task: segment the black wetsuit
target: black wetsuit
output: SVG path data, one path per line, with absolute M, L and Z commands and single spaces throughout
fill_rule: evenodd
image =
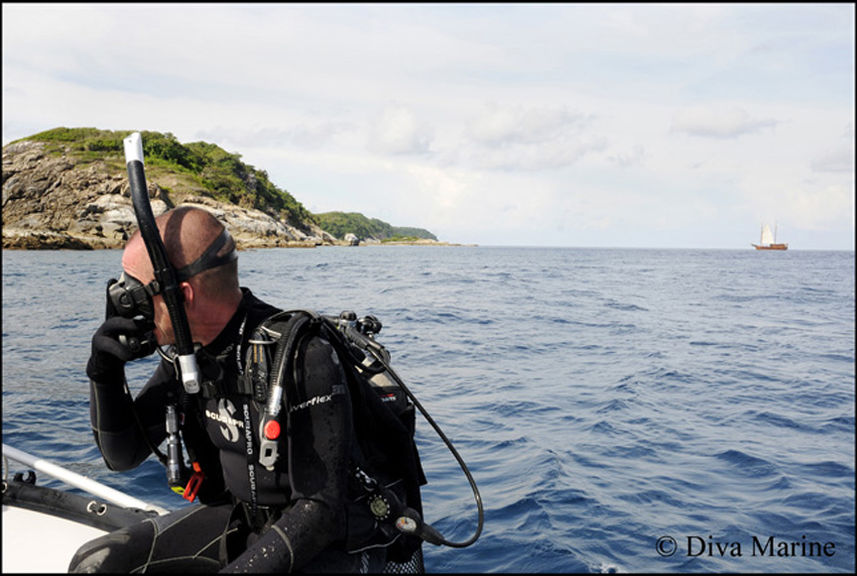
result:
M 136 467 L 166 438 L 165 403 L 176 393 L 185 419 L 182 434 L 206 475 L 198 496 L 203 505 L 194 505 L 96 539 L 82 547 L 71 563 L 70 571 L 223 571 L 238 572 L 305 571 L 380 571 L 384 565 L 384 549 L 354 554 L 345 552 L 346 501 L 351 445 L 351 405 L 345 377 L 330 343 L 316 336 L 306 344 L 297 390 L 288 390 L 288 418 L 282 418 L 283 429 L 278 446 L 280 456 L 271 472 L 258 464 L 259 418 L 265 404 L 234 390 L 243 373 L 248 342 L 259 323 L 277 311 L 244 289 L 242 304 L 218 337 L 197 353 L 204 387 L 215 381 L 219 393 L 184 396 L 171 364 L 164 360 L 133 403 L 122 384 L 123 374 L 117 374 L 107 382 L 91 382 L 91 418 L 96 441 L 109 468 L 122 471 Z

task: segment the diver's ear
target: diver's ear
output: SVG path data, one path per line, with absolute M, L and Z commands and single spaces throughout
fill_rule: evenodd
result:
M 196 304 L 195 297 L 195 292 L 193 287 L 190 283 L 185 281 L 186 282 L 181 282 L 179 286 L 182 291 L 184 301 L 185 305 L 188 310 L 192 310 Z

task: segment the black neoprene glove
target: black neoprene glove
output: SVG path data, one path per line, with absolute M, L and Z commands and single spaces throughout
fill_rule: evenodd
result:
M 147 356 L 154 352 L 157 344 L 152 330 L 154 326 L 150 321 L 126 318 L 121 316 L 113 316 L 104 321 L 92 338 L 92 351 L 88 362 L 86 371 L 90 379 L 103 382 L 108 378 L 113 379 L 117 374 L 121 374 L 126 362 Z

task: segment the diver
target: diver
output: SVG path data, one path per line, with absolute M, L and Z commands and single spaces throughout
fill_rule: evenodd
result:
M 95 440 L 109 469 L 123 472 L 137 467 L 153 453 L 168 465 L 170 484 L 177 493 L 190 492 L 199 502 L 92 540 L 80 548 L 69 566 L 69 572 L 342 572 L 423 571 L 421 547 L 417 546 L 409 562 L 390 561 L 386 546 L 368 546 L 353 551 L 346 543 L 369 538 L 349 532 L 373 529 L 371 525 L 350 520 L 348 509 L 354 498 L 355 477 L 351 398 L 344 371 L 330 342 L 320 334 L 306 340 L 294 369 L 293 389 L 288 390 L 287 416 L 272 436 L 279 455 L 271 465 L 259 461 L 267 398 L 248 388 L 249 360 L 261 341 L 263 321 L 281 311 L 239 285 L 236 244 L 224 226 L 208 211 L 195 207 L 177 207 L 157 217 L 156 224 L 178 283 L 199 366 L 200 392 L 189 394 L 178 380 L 175 359 L 162 349 L 176 343 L 174 327 L 141 232 L 137 231 L 127 243 L 122 256 L 122 275 L 107 286 L 107 318 L 94 334 L 86 371 L 90 381 L 90 418 Z M 157 352 L 162 356 L 159 366 L 134 399 L 125 380 L 125 363 Z M 194 466 L 187 471 L 180 451 L 183 443 Z M 167 440 L 168 456 L 156 448 Z

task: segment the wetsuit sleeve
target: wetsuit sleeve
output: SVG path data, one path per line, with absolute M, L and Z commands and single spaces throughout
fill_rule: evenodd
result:
M 298 570 L 337 540 L 344 540 L 346 533 L 346 518 L 345 513 L 351 434 L 351 407 L 345 376 L 333 349 L 328 342 L 315 338 L 307 345 L 302 375 L 297 376 L 297 390 L 290 394 L 288 405 L 288 461 L 291 485 L 291 505 L 275 523 L 252 546 L 225 568 L 223 572 L 261 572 Z
M 135 401 L 131 396 L 125 381 L 124 370 L 110 376 L 111 382 L 90 380 L 90 417 L 95 440 L 109 469 L 119 471 L 135 468 L 151 454 L 151 450 L 135 418 L 134 410 L 152 445 L 157 446 L 166 438 L 164 405 L 167 389 L 174 379 L 171 366 L 163 360 Z

